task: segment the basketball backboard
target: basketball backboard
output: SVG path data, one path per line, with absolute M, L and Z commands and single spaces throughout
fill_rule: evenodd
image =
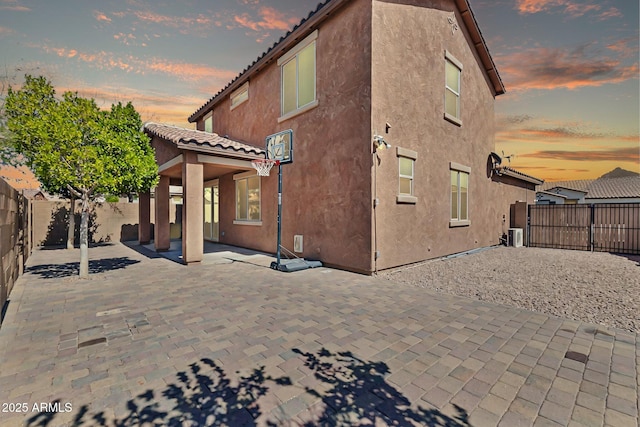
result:
M 266 147 L 267 159 L 275 160 L 279 160 L 281 164 L 293 162 L 293 132 L 290 128 L 289 130 L 279 132 L 275 134 L 271 135 L 266 138 Z

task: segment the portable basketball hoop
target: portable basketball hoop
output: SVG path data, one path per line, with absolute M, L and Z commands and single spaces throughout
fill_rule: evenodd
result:
M 251 164 L 254 169 L 256 169 L 258 176 L 269 176 L 271 168 L 275 165 L 280 165 L 280 160 L 264 159 L 256 159 L 251 161 Z

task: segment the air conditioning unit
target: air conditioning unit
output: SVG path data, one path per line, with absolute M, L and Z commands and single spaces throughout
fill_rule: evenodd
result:
M 519 247 L 523 246 L 523 229 L 519 228 L 510 228 L 508 231 L 508 246 Z

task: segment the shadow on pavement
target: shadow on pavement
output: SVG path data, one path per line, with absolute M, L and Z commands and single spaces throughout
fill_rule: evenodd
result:
M 294 386 L 288 377 L 274 378 L 266 374 L 264 366 L 253 370 L 249 375 L 232 380 L 219 364 L 207 358 L 190 365 L 188 371 L 178 372 L 176 382 L 168 385 L 164 390 L 148 390 L 127 401 L 126 412 L 109 420 L 103 411 L 93 413 L 88 405 L 81 406 L 70 425 L 74 426 L 95 425 L 120 427 L 147 425 L 180 426 L 256 426 L 261 415 L 260 425 L 273 426 L 336 426 L 377 425 L 381 422 L 389 425 L 408 426 L 470 427 L 466 410 L 456 407 L 459 413 L 454 419 L 435 409 L 413 407 L 407 397 L 384 379 L 390 372 L 385 362 L 367 362 L 359 359 L 349 352 L 332 353 L 324 348 L 315 354 L 293 349 L 304 360 L 304 365 L 318 382 L 318 390 L 312 387 L 305 387 L 306 394 L 315 397 L 313 405 L 319 411 L 286 410 L 287 402 L 264 414 L 260 406 L 260 399 L 268 394 L 271 387 L 283 388 Z M 26 426 L 49 426 L 56 414 L 40 413 L 27 420 Z M 298 422 L 290 419 L 297 414 L 303 421 Z
M 61 264 L 42 264 L 28 267 L 25 272 L 40 276 L 44 279 L 51 279 L 69 277 L 79 274 L 79 262 Z M 122 269 L 140 262 L 139 260 L 134 260 L 127 257 L 119 257 L 115 258 L 108 258 L 89 261 L 89 273 L 92 274 L 106 272 L 106 271 Z

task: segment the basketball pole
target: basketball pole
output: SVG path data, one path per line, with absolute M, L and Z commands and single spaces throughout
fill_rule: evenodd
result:
M 281 263 L 281 239 L 282 217 L 282 164 L 278 161 L 278 205 L 277 228 L 277 262 L 276 269 L 279 270 Z

